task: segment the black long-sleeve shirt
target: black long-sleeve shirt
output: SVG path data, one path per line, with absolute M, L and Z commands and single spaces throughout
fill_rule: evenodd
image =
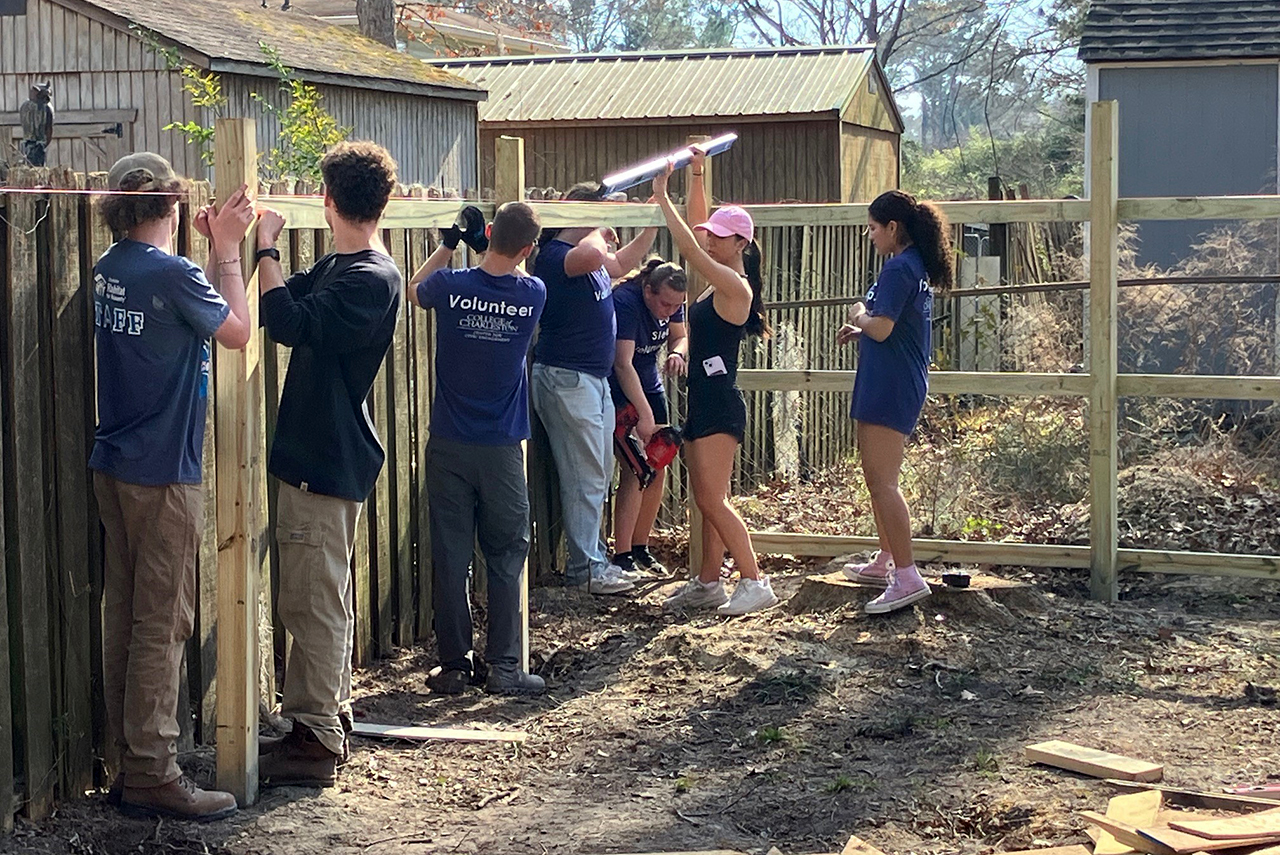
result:
M 292 275 L 284 288 L 275 288 L 260 296 L 260 318 L 274 341 L 292 348 L 268 466 L 270 473 L 301 490 L 362 502 L 372 490 L 386 456 L 365 403 L 394 335 L 403 293 L 403 278 L 391 258 L 370 249 L 354 253 L 326 255 L 308 270 Z

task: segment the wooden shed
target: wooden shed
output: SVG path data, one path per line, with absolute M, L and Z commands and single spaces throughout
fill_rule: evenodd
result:
M 279 11 L 279 3 L 265 9 L 259 0 L 75 0 L 0 0 L 0 127 L 8 160 L 15 160 L 9 142 L 21 136 L 17 112 L 33 82 L 51 81 L 56 115 L 55 138 L 48 151 L 48 165 L 87 171 L 105 170 L 122 152 L 147 149 L 167 156 L 178 170 L 192 177 L 207 174 L 199 152 L 179 131 L 164 130 L 169 123 L 191 121 L 212 125 L 210 110 L 194 107 L 178 72 L 144 42 L 142 32 L 151 31 L 162 45 L 174 48 L 186 63 L 217 73 L 228 102 L 222 114 L 257 118 L 260 152 L 272 147 L 279 135 L 278 122 L 250 97 L 253 92 L 281 107 L 288 103 L 258 43 L 264 43 L 277 50 L 282 61 L 322 92 L 325 108 L 357 137 L 385 144 L 399 163 L 401 180 L 464 190 L 477 187 L 477 103 L 485 94 L 467 80 L 302 13 Z
M 597 179 L 618 168 L 684 144 L 690 135 L 737 132 L 741 139 L 715 172 L 715 197 L 745 203 L 862 201 L 899 185 L 899 150 L 903 122 L 872 45 L 769 48 L 439 60 L 433 64 L 459 74 L 490 92 L 488 101 L 479 108 L 483 186 L 492 187 L 494 140 L 498 135 L 517 135 L 525 139 L 526 181 L 531 186 L 564 189 L 578 181 Z

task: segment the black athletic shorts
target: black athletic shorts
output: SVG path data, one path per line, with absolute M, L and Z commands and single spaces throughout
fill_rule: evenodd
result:
M 653 413 L 655 424 L 660 426 L 669 424 L 669 415 L 665 392 L 646 392 L 645 396 Z M 611 390 L 612 396 L 616 411 L 619 412 L 628 405 L 629 400 L 621 390 Z
M 682 431 L 685 441 L 693 440 L 719 433 L 730 434 L 741 444 L 744 438 L 746 422 L 745 402 L 740 390 L 731 384 L 715 383 L 691 385 L 688 398 L 688 417 Z

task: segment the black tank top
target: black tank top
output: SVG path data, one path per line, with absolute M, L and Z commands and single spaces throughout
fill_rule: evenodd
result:
M 739 347 L 746 334 L 745 325 L 735 325 L 723 319 L 714 307 L 714 295 L 694 301 L 688 311 L 690 348 L 689 385 L 714 384 L 735 385 L 739 354 Z M 718 356 L 723 364 L 724 373 L 708 374 L 706 363 Z M 719 365 L 713 365 L 712 370 L 719 371 Z

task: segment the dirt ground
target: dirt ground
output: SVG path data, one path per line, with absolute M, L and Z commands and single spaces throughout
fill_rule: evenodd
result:
M 1078 809 L 1103 809 L 1112 792 L 1104 783 L 1025 762 L 1021 747 L 1030 742 L 1060 738 L 1165 763 L 1168 783 L 1206 789 L 1280 779 L 1280 582 L 1126 576 L 1122 602 L 1108 607 L 1087 600 L 1084 574 L 983 567 L 985 572 L 1033 585 L 1011 597 L 942 594 L 894 616 L 866 617 L 858 607 L 875 592 L 811 589 L 765 614 L 736 619 L 663 615 L 659 600 L 676 582 L 650 586 L 635 598 L 592 598 L 554 588 L 535 592 L 532 636 L 536 671 L 547 678 L 551 691 L 536 700 L 430 696 L 422 682 L 433 656 L 419 648 L 358 674 L 356 710 L 359 720 L 523 729 L 529 740 L 521 745 L 354 741 L 353 755 L 334 790 L 275 789 L 232 820 L 205 826 L 123 819 L 98 796 L 65 805 L 48 822 L 22 823 L 0 852 L 163 855 L 197 853 L 228 855 L 420 855 L 424 853 L 588 853 L 731 849 L 763 854 L 773 845 L 786 854 L 836 852 L 854 832 L 890 854 L 972 855 L 1086 841 Z M 831 569 L 774 557 L 768 566 L 781 597 L 791 597 L 810 576 Z M 183 761 L 207 782 L 213 765 L 207 749 Z

